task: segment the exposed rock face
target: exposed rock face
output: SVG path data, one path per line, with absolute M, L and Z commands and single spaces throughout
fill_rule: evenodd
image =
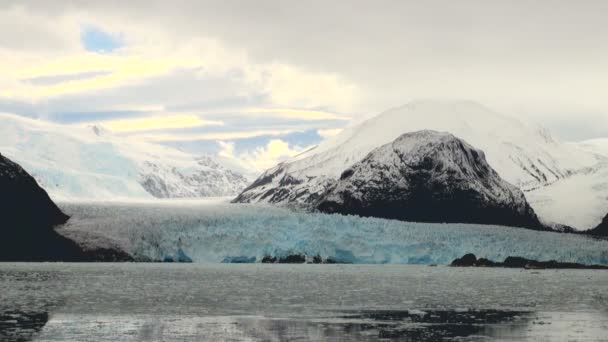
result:
M 608 236 L 608 215 L 606 215 L 600 224 L 595 228 L 589 231 L 589 234 L 599 236 Z
M 268 263 L 291 264 L 302 264 L 306 263 L 311 264 L 327 264 L 346 263 L 344 262 L 339 262 L 331 258 L 324 258 L 319 255 L 309 256 L 302 254 L 290 254 L 280 257 L 267 255 L 262 258 L 261 263 Z
M 455 259 L 451 264 L 451 266 L 462 266 L 460 267 L 474 266 L 477 260 L 476 256 L 472 253 L 468 253 L 463 256 L 463 257 Z
M 289 172 L 289 165 L 281 163 L 273 168 L 266 171 L 231 202 L 236 203 L 266 203 L 289 206 L 293 207 L 311 209 L 326 191 L 335 185 L 336 179 L 330 176 L 324 175 L 319 175 L 312 177 L 305 176 L 305 180 L 292 176 Z
M 447 222 L 493 224 L 524 227 L 537 229 L 542 227 L 534 212 L 519 189 L 503 180 L 487 163 L 483 152 L 473 147 L 451 134 L 425 130 L 402 135 L 391 143 L 382 146 L 374 150 L 363 159 L 344 171 L 336 183 L 317 203 L 316 208 L 322 212 L 360 215 L 421 222 Z
M 257 181 L 240 194 L 234 201 L 244 203 L 266 203 L 285 206 L 308 207 L 319 199 L 350 166 L 361 161 L 373 150 L 396 139 L 403 134 L 427 129 L 451 133 L 484 152 L 488 163 L 503 179 L 525 191 L 528 202 L 542 221 L 552 225 L 562 224 L 581 229 L 589 229 L 597 225 L 597 217 L 605 215 L 604 211 L 598 215 L 594 212 L 598 202 L 604 202 L 608 167 L 601 166 L 608 162 L 608 151 L 605 157 L 582 150 L 578 145 L 562 143 L 540 127 L 505 116 L 482 105 L 466 101 L 441 101 L 425 100 L 412 102 L 404 106 L 389 110 L 359 124 L 346 128 L 339 134 L 322 142 L 318 145 L 264 172 Z M 565 214 L 563 208 L 573 208 L 577 205 L 586 206 L 589 209 Z M 580 204 L 571 198 L 583 198 Z M 570 196 L 574 192 L 578 196 Z
M 451 266 L 460 267 L 492 267 L 515 268 L 542 269 L 601 269 L 608 270 L 608 266 L 602 265 L 586 265 L 577 263 L 563 262 L 559 262 L 554 260 L 546 261 L 540 261 L 514 256 L 509 256 L 502 262 L 496 262 L 483 258 L 477 259 L 475 255 L 469 253 L 460 258 L 455 259 L 451 264 Z
M 52 201 L 48 195 L 25 170 L 15 163 L 0 154 L 0 208 L 4 222 L 15 223 L 27 227 L 38 225 L 42 225 L 51 226 L 64 223 L 69 219 Z
M 78 261 L 101 260 L 112 261 L 117 260 L 128 260 L 130 256 L 120 251 L 98 250 L 84 251 L 74 242 L 55 232 L 54 226 L 65 223 L 69 218 L 52 201 L 48 195 L 26 171 L 17 164 L 0 155 L 0 232 L 0 261 Z

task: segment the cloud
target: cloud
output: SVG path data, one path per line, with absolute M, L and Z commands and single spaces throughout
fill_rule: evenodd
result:
M 251 109 L 246 109 L 245 112 L 249 113 L 253 113 L 274 114 L 282 117 L 303 119 L 304 120 L 349 120 L 350 118 L 342 116 L 332 113 L 324 111 L 314 110 L 299 109 L 287 108 L 253 108 Z
M 182 140 L 178 135 L 175 140 L 163 140 L 158 142 L 164 145 L 176 148 L 182 151 L 196 155 L 216 155 L 222 151 L 224 144 L 230 144 L 232 148 L 232 155 L 237 156 L 244 153 L 249 153 L 259 147 L 265 146 L 272 140 L 279 139 L 285 142 L 291 146 L 313 146 L 317 144 L 321 141 L 321 137 L 317 134 L 316 130 L 309 130 L 300 132 L 288 132 L 284 134 L 272 135 L 257 135 L 253 136 L 222 140 L 212 139 L 204 139 Z
M 335 136 L 342 132 L 343 130 L 343 128 L 337 128 L 335 129 L 322 129 L 317 131 L 320 136 L 324 138 Z
M 202 120 L 198 115 L 178 114 L 173 115 L 162 115 L 140 118 L 103 121 L 102 125 L 117 133 L 125 132 L 144 131 L 151 130 L 177 128 L 192 127 L 215 125 L 223 126 L 223 122 L 219 121 Z
M 254 167 L 257 170 L 261 171 L 272 167 L 283 161 L 300 153 L 307 149 L 296 146 L 291 146 L 286 142 L 280 139 L 272 139 L 264 146 L 259 147 L 253 150 L 236 155 L 234 142 L 219 142 L 221 149 L 218 155 L 222 157 L 239 160 Z
M 146 133 L 137 135 L 138 138 L 151 141 L 181 141 L 204 140 L 227 140 L 242 139 L 267 135 L 272 136 L 276 136 L 285 135 L 294 132 L 293 130 L 289 129 L 283 130 L 268 130 L 246 131 L 233 131 L 206 133 L 172 133 L 174 134 L 166 133 Z
M 558 130 L 558 135 L 575 139 L 608 134 L 608 124 L 592 119 L 608 115 L 608 100 L 602 91 L 608 87 L 608 35 L 608 23 L 604 18 L 608 5 L 605 1 L 568 2 L 540 0 L 524 6 L 517 2 L 493 2 L 473 0 L 458 2 L 437 0 L 428 2 L 383 0 L 376 2 L 353 0 L 290 2 L 263 0 L 258 2 L 178 0 L 176 4 L 154 3 L 142 0 L 124 1 L 24 1 L 7 0 L 0 2 L 0 93 L 8 108 L 23 109 L 23 114 L 51 117 L 53 113 L 71 111 L 91 112 L 151 105 L 197 112 L 203 106 L 208 110 L 229 108 L 242 115 L 250 108 L 287 108 L 325 112 L 358 120 L 417 98 L 462 98 L 481 102 L 498 111 L 537 121 Z M 81 37 L 82 25 L 89 25 L 104 33 L 120 37 L 121 47 L 102 54 L 89 52 Z M 298 120 L 310 120 L 308 113 L 282 113 Z M 250 117 L 279 117 L 280 113 L 257 112 Z M 329 121 L 314 128 L 321 130 L 340 128 Z M 60 76 L 105 72 L 81 79 Z M 563 123 L 577 121 L 576 132 Z M 255 131 L 273 129 L 277 127 L 256 127 Z
M 122 56 L 99 55 L 94 53 L 81 53 L 32 65 L 7 72 L 8 77 L 12 75 L 15 79 L 27 81 L 16 84 L 14 87 L 0 90 L 0 95 L 7 97 L 35 100 L 46 97 L 54 97 L 71 94 L 82 93 L 89 93 L 96 90 L 119 87 L 134 82 L 139 82 L 153 76 L 165 74 L 177 68 L 193 67 L 200 63 L 194 58 L 160 57 Z M 31 82 L 32 79 L 46 79 L 58 80 L 58 82 Z M 65 77 L 65 75 L 87 75 L 90 77 Z
M 86 72 L 66 74 L 56 75 L 39 76 L 30 78 L 25 78 L 21 80 L 24 82 L 29 83 L 35 86 L 47 86 L 66 82 L 80 80 L 88 79 L 110 74 L 112 72 L 106 71 L 86 71 Z

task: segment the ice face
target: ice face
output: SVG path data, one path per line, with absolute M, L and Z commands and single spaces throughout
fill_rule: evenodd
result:
M 250 260 L 255 257 L 258 262 L 266 255 L 277 256 L 300 254 L 330 258 L 343 262 L 358 263 L 447 264 L 466 253 L 501 261 L 508 256 L 519 256 L 539 260 L 552 260 L 590 264 L 608 264 L 608 241 L 576 235 L 533 231 L 519 228 L 465 224 L 443 224 L 413 223 L 390 220 L 349 216 L 293 212 L 287 209 L 261 205 L 190 201 L 181 202 L 117 203 L 60 204 L 60 208 L 73 217 L 61 231 L 65 235 L 92 238 L 92 232 L 114 240 L 134 255 L 161 260 L 168 255 L 176 255 L 180 249 L 195 262 L 219 262 L 236 259 Z M 95 242 L 84 241 L 90 245 Z

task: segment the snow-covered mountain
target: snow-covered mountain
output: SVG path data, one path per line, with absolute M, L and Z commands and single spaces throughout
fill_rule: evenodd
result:
M 389 218 L 418 222 L 451 222 L 493 224 L 534 228 L 540 228 L 541 225 L 521 190 L 503 180 L 486 162 L 484 153 L 451 134 L 426 130 L 404 134 L 395 140 L 372 151 L 364 159 L 345 170 L 335 184 L 320 200 L 316 207 L 323 212 Z
M 597 138 L 583 141 L 575 144 L 578 147 L 592 153 L 606 157 L 608 157 L 608 138 Z
M 570 143 L 571 148 L 594 154 L 598 162 L 592 167 L 553 184 L 530 191 L 526 195 L 538 215 L 548 223 L 557 223 L 569 226 L 581 230 L 585 230 L 593 228 L 599 224 L 608 211 L 608 139 L 596 139 L 575 143 Z
M 578 230 L 587 230 L 597 226 L 608 211 L 608 164 L 602 163 L 590 170 L 576 174 L 547 186 L 535 189 L 526 193 L 526 197 L 537 213 L 547 224 L 559 224 L 568 226 Z
M 488 163 L 503 179 L 525 191 L 532 191 L 575 175 L 587 173 L 597 167 L 600 159 L 596 154 L 586 152 L 575 146 L 563 143 L 553 138 L 549 132 L 541 128 L 526 124 L 493 111 L 477 103 L 466 101 L 415 101 L 404 106 L 386 111 L 360 124 L 346 129 L 340 134 L 301 154 L 266 171 L 234 201 L 241 202 L 266 202 L 282 204 L 306 204 L 316 201 L 345 170 L 362 159 L 375 148 L 388 143 L 405 133 L 428 129 L 450 133 L 484 152 Z M 546 222 L 555 222 L 551 209 L 538 213 Z M 285 192 L 297 192 L 291 199 Z M 529 202 L 536 209 L 534 201 Z
M 116 136 L 99 126 L 87 126 L 59 125 L 9 114 L 0 114 L 0 152 L 22 165 L 54 199 L 127 199 L 131 198 L 229 196 L 236 194 L 246 186 L 248 182 L 244 176 L 218 159 L 211 157 L 198 157 L 164 146 Z

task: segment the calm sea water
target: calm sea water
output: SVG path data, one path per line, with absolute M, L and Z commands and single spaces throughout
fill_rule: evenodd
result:
M 124 264 L 0 263 L 0 341 L 32 341 L 276 341 L 372 341 L 393 339 L 411 341 L 471 340 L 480 341 L 553 341 L 608 341 L 608 271 L 550 270 L 534 271 L 499 269 L 461 269 L 445 267 L 394 265 L 342 265 Z

